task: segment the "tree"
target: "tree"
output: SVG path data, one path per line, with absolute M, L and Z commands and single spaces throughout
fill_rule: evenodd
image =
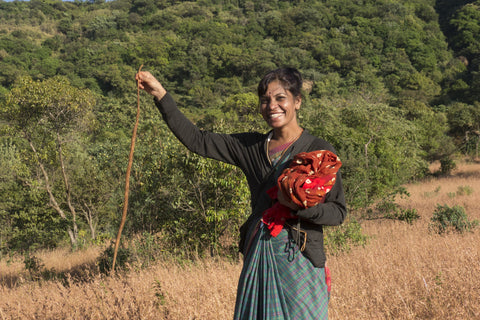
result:
M 455 51 L 456 55 L 461 58 L 468 71 L 463 74 L 461 80 L 468 84 L 468 89 L 463 90 L 463 95 L 460 96 L 458 100 L 470 104 L 480 99 L 479 81 L 480 59 L 480 39 L 479 35 L 480 29 L 480 1 L 476 0 L 464 5 L 455 12 L 449 22 L 449 31 L 451 39 L 450 44 Z
M 313 100 L 311 104 L 319 106 L 315 109 L 311 109 L 310 103 L 306 103 L 299 113 L 303 117 L 302 124 L 314 134 L 325 139 L 334 145 L 342 162 L 342 175 L 345 179 L 345 186 L 348 204 L 353 208 L 366 208 L 376 200 L 382 197 L 403 183 L 422 175 L 427 164 L 423 158 L 423 154 L 420 143 L 421 133 L 415 122 L 406 120 L 402 111 L 384 104 L 367 101 L 356 96 L 354 101 L 330 100 Z
M 476 102 L 472 105 L 458 102 L 452 104 L 448 109 L 447 114 L 448 122 L 450 126 L 451 133 L 461 141 L 461 143 L 464 147 L 466 153 L 472 152 L 471 146 L 473 146 L 475 155 L 477 158 L 479 153 L 480 129 L 480 103 Z
M 24 182 L 34 188 L 38 186 L 44 189 L 48 195 L 49 205 L 63 220 L 70 222 L 67 231 L 72 245 L 76 246 L 78 234 L 77 210 L 73 201 L 72 184 L 68 166 L 69 145 L 73 145 L 78 138 L 78 134 L 88 123 L 94 101 L 93 95 L 87 90 L 82 90 L 72 87 L 65 78 L 55 77 L 41 82 L 26 78 L 21 79 L 7 96 L 6 102 L 1 111 L 2 117 L 7 123 L 11 134 L 21 137 L 25 141 L 29 148 L 31 158 L 27 158 L 31 167 L 31 180 L 26 178 Z M 35 179 L 40 183 L 35 183 Z

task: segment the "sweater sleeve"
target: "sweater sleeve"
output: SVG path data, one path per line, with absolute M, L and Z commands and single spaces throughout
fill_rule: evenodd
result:
M 231 164 L 238 165 L 241 145 L 241 136 L 215 133 L 201 130 L 195 125 L 180 111 L 171 95 L 168 93 L 160 100 L 154 99 L 155 103 L 167 125 L 173 133 L 189 150 L 202 156 L 222 161 Z

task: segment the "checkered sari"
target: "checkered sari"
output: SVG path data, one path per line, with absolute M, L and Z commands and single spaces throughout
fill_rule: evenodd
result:
M 261 225 L 252 242 L 245 257 L 244 265 L 239 282 L 234 316 L 234 320 L 276 319 L 289 320 L 328 319 L 328 307 L 329 295 L 325 278 L 325 268 L 315 268 L 310 261 L 303 256 L 294 242 L 290 239 L 286 230 L 282 230 L 277 237 L 271 237 L 265 226 Z

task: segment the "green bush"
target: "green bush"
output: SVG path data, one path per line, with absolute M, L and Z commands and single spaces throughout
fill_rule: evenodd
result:
M 141 263 L 141 267 L 146 267 L 150 266 L 153 262 L 157 260 L 159 255 L 165 250 L 162 248 L 162 244 L 157 236 L 146 231 L 141 234 L 141 236 L 133 241 L 133 249 L 135 252 L 135 259 Z
M 460 196 L 467 195 L 467 196 L 472 194 L 474 189 L 469 186 L 459 186 L 456 193 Z
M 34 255 L 26 252 L 24 256 L 24 268 L 28 271 L 28 275 L 27 279 L 36 281 L 41 280 L 48 280 L 57 278 L 58 276 L 53 268 L 51 269 L 45 268 L 45 266 L 41 259 Z
M 393 191 L 380 200 L 375 207 L 375 210 L 369 210 L 369 218 L 383 218 L 404 221 L 410 224 L 421 217 L 418 214 L 416 209 L 404 209 L 399 206 L 395 201 L 398 194 L 402 198 L 411 196 L 404 187 L 399 187 Z
M 426 198 L 435 197 L 433 196 L 438 196 L 441 189 L 441 186 L 437 186 L 439 187 L 436 187 L 434 191 L 428 192 L 424 192 L 424 195 L 422 195 Z
M 430 230 L 431 230 L 439 234 L 444 234 L 451 230 L 460 233 L 462 233 L 466 231 L 470 231 L 477 226 L 479 222 L 477 220 L 469 221 L 466 213 L 463 207 L 458 205 L 451 207 L 447 205 L 438 205 L 431 219 Z
M 368 237 L 362 233 L 362 229 L 360 224 L 355 218 L 351 218 L 342 225 L 334 227 L 324 227 L 325 239 L 325 243 L 326 251 L 331 254 L 338 254 L 342 252 L 349 252 L 352 246 L 363 246 L 368 242 Z
M 398 209 L 398 210 L 390 214 L 386 215 L 387 218 L 389 218 L 407 222 L 407 223 L 411 224 L 416 220 L 420 218 L 418 214 L 416 209 Z
M 114 251 L 114 245 L 112 244 L 106 248 L 100 256 L 97 261 L 99 270 L 102 274 L 109 274 L 112 270 Z M 118 249 L 115 267 L 115 270 L 125 270 L 131 261 L 131 255 L 132 257 L 131 251 L 127 248 L 123 248 L 119 247 Z
M 447 157 L 440 160 L 440 162 L 441 166 L 440 171 L 442 175 L 449 175 L 453 172 L 452 171 L 456 169 L 456 165 L 455 161 Z
M 25 269 L 29 272 L 31 276 L 35 276 L 39 275 L 44 267 L 44 265 L 40 258 L 34 255 L 29 255 L 31 254 L 27 252 L 24 257 L 24 265 Z

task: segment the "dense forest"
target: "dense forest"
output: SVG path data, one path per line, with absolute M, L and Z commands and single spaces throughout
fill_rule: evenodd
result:
M 68 245 L 75 248 L 112 239 L 117 231 L 122 208 L 126 166 L 135 116 L 137 92 L 134 76 L 140 66 L 156 75 L 174 96 L 182 110 L 200 127 L 220 132 L 267 130 L 258 114 L 257 83 L 265 72 L 280 66 L 297 67 L 305 77 L 304 102 L 299 115 L 301 125 L 334 145 L 343 163 L 342 171 L 351 218 L 375 215 L 376 201 L 403 195 L 401 184 L 430 175 L 428 168 L 433 161 L 441 161 L 441 174 L 450 173 L 457 157 L 477 157 L 480 137 L 480 1 L 434 0 L 384 0 L 224 1 L 127 0 L 72 2 L 34 0 L 6 2 L 0 2 L 0 253 L 17 252 Z M 130 185 L 130 205 L 124 234 L 160 238 L 169 250 L 180 254 L 189 250 L 227 254 L 235 252 L 237 229 L 249 212 L 248 188 L 241 172 L 233 167 L 190 154 L 169 132 L 149 96 L 140 94 L 141 116 Z

